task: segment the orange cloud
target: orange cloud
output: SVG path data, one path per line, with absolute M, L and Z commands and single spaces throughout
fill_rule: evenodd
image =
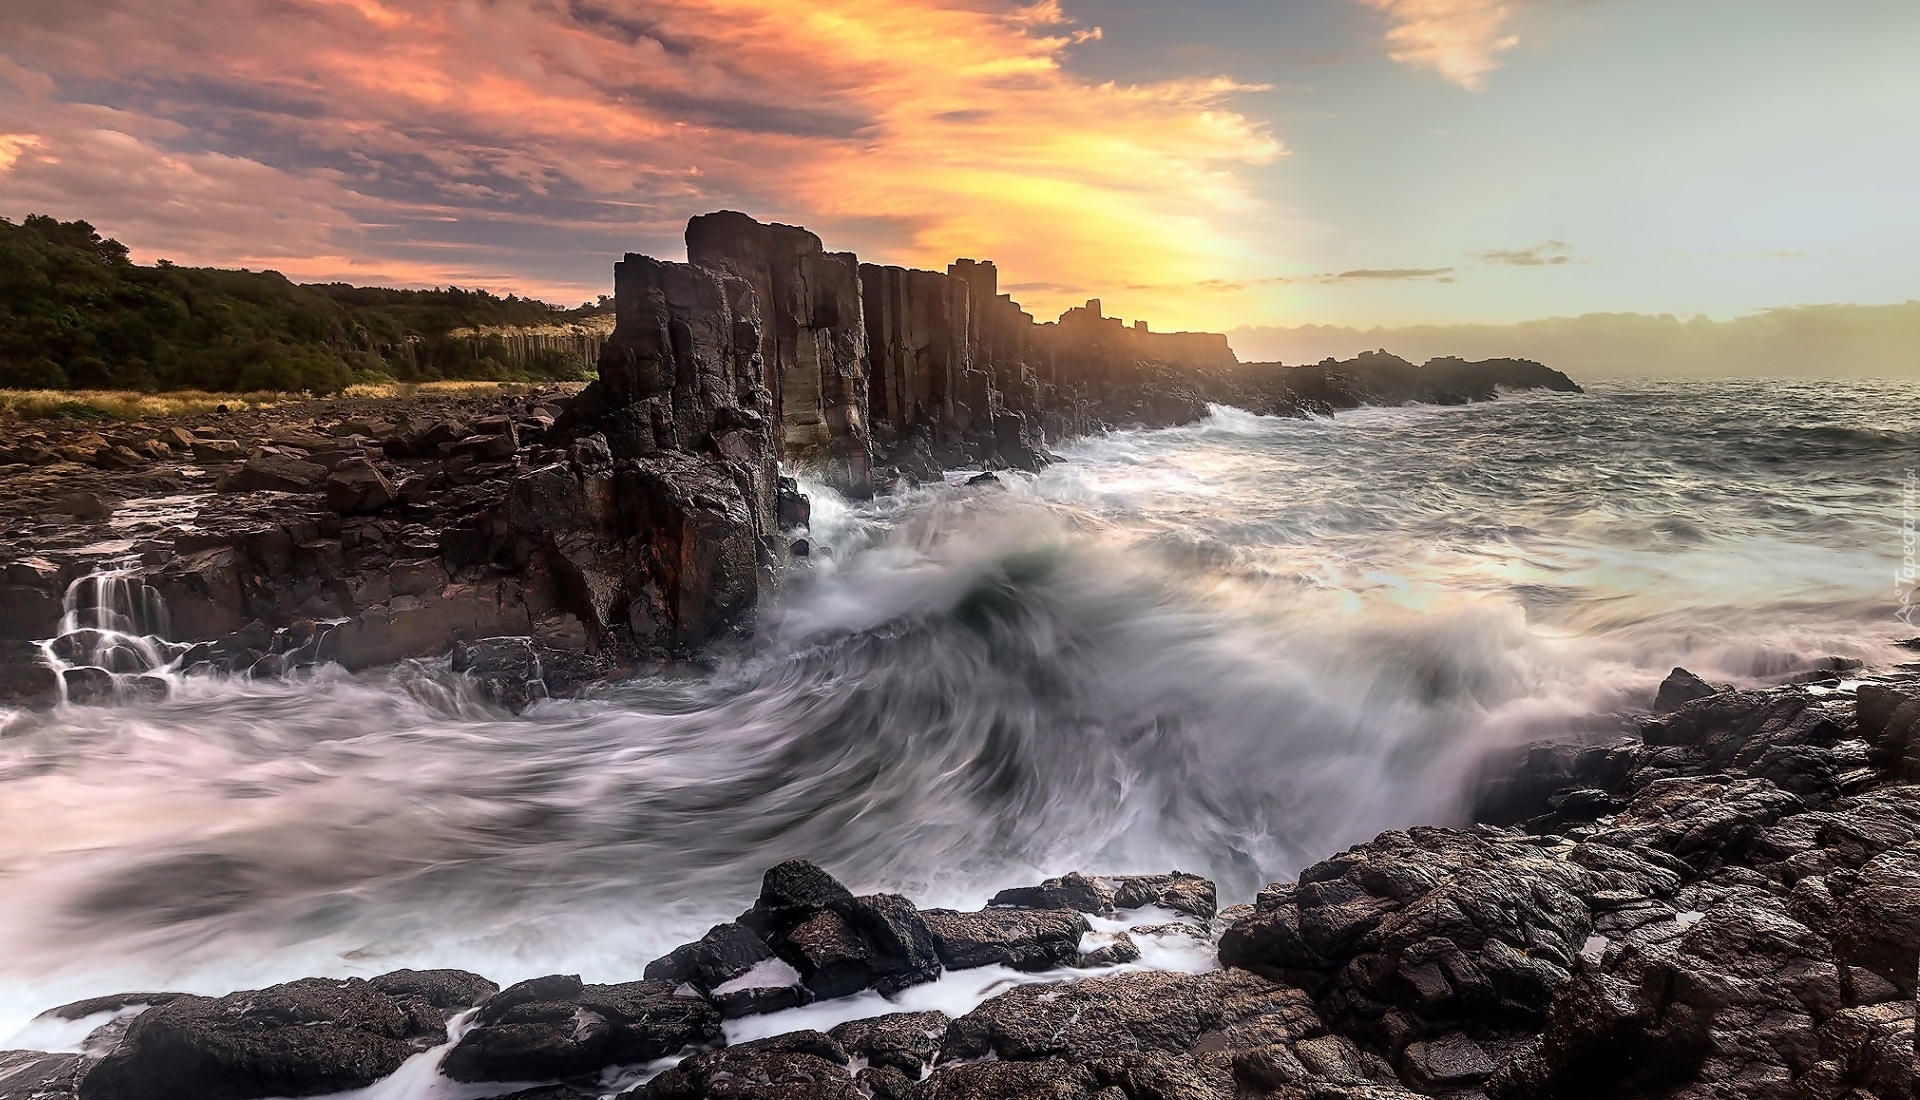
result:
M 1497 0 L 1358 0 L 1365 6 L 1386 13 L 1392 24 L 1386 35 L 1391 59 L 1435 71 L 1448 80 L 1469 89 L 1481 88 L 1485 74 L 1498 66 L 1498 55 L 1518 45 L 1518 37 L 1504 32 L 1511 15 L 1510 6 Z
M 304 252 L 275 245 L 195 251 L 169 239 L 166 225 L 142 222 L 143 244 L 187 260 L 230 263 L 235 255 L 359 256 L 365 269 L 429 281 L 519 267 L 523 290 L 577 292 L 605 279 L 606 257 L 629 248 L 669 252 L 687 215 L 727 205 L 806 226 L 872 260 L 934 265 L 963 254 L 998 260 L 1010 279 L 1053 286 L 1026 303 L 1045 314 L 1094 293 L 1163 324 L 1224 324 L 1234 311 L 1218 286 L 1263 274 L 1249 229 L 1265 216 L 1247 173 L 1284 152 L 1276 138 L 1233 106 L 1247 87 L 1211 74 L 1131 85 L 1091 81 L 1069 69 L 1068 52 L 1098 30 L 1074 24 L 1055 0 L 1021 6 L 966 0 L 508 0 L 483 5 L 446 0 L 177 0 L 162 12 L 146 0 L 19 0 L 0 13 L 0 52 L 62 86 L 119 91 L 113 107 L 153 115 L 156 151 L 205 144 L 182 163 L 203 174 L 252 163 L 301 187 L 320 231 Z M 181 240 L 209 222 L 189 177 L 172 186 L 162 173 L 151 184 L 176 190 Z M 97 144 L 78 129 L 40 130 L 50 155 L 72 157 Z M 93 219 L 114 229 L 110 196 Z

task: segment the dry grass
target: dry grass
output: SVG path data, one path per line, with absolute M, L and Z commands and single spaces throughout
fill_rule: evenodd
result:
M 124 391 L 0 390 L 0 420 L 35 420 L 54 419 L 135 421 L 140 419 L 197 416 L 210 413 L 223 404 L 236 411 L 245 408 L 268 408 L 280 404 L 313 399 L 305 393 L 256 392 L 243 394 L 190 391 L 147 393 Z M 410 399 L 417 396 L 437 396 L 461 398 L 521 394 L 536 388 L 531 384 L 476 381 L 449 381 L 412 384 L 392 383 L 368 383 L 349 386 L 341 396 L 364 399 Z

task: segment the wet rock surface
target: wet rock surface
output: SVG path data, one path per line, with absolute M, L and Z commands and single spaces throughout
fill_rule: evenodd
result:
M 393 1073 L 409 1056 L 446 1040 L 442 1013 L 416 995 L 391 996 L 358 979 L 339 981 L 313 978 L 219 998 L 179 996 L 136 1016 L 112 1051 L 85 1072 L 78 1095 L 86 1100 L 167 1100 L 187 1096 L 237 1100 L 254 1097 L 311 1096 L 367 1086 Z

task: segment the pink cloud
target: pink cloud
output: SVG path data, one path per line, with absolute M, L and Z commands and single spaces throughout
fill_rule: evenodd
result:
M 1391 24 L 1385 36 L 1391 59 L 1435 71 L 1447 80 L 1469 89 L 1481 88 L 1486 74 L 1498 66 L 1500 54 L 1515 47 L 1520 39 L 1506 30 L 1512 15 L 1510 5 L 1499 0 L 1359 0 L 1363 5 L 1386 14 Z
M 41 141 L 5 167 L 4 212 L 62 197 L 138 245 L 212 263 L 241 256 L 354 257 L 363 269 L 430 281 L 519 269 L 523 289 L 589 287 L 602 256 L 628 248 L 669 249 L 687 215 L 726 205 L 813 226 L 835 243 L 886 261 L 937 264 L 960 254 L 992 257 L 1025 280 L 1069 288 L 1031 303 L 1052 310 L 1105 287 L 1159 285 L 1124 305 L 1185 324 L 1224 319 L 1218 293 L 1194 284 L 1245 277 L 1258 267 L 1246 229 L 1264 215 L 1247 172 L 1284 152 L 1265 127 L 1232 107 L 1244 86 L 1211 74 L 1132 85 L 1090 81 L 1066 67 L 1067 50 L 1096 33 L 1047 0 L 1025 6 L 952 0 L 660 0 L 515 0 L 481 4 L 442 0 L 183 0 L 160 7 L 142 0 L 17 0 L 0 11 L 0 53 L 45 83 L 43 121 L 0 127 Z M 121 121 L 91 124 L 79 114 L 87 100 L 114 108 Z

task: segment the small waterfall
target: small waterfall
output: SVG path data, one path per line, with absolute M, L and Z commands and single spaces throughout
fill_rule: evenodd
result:
M 178 655 L 177 648 L 164 640 L 170 629 L 165 602 L 157 590 L 145 582 L 145 569 L 136 558 L 98 565 L 91 574 L 75 579 L 66 589 L 58 635 L 42 645 L 46 661 L 57 673 L 63 702 L 160 700 L 171 694 L 170 667 Z

